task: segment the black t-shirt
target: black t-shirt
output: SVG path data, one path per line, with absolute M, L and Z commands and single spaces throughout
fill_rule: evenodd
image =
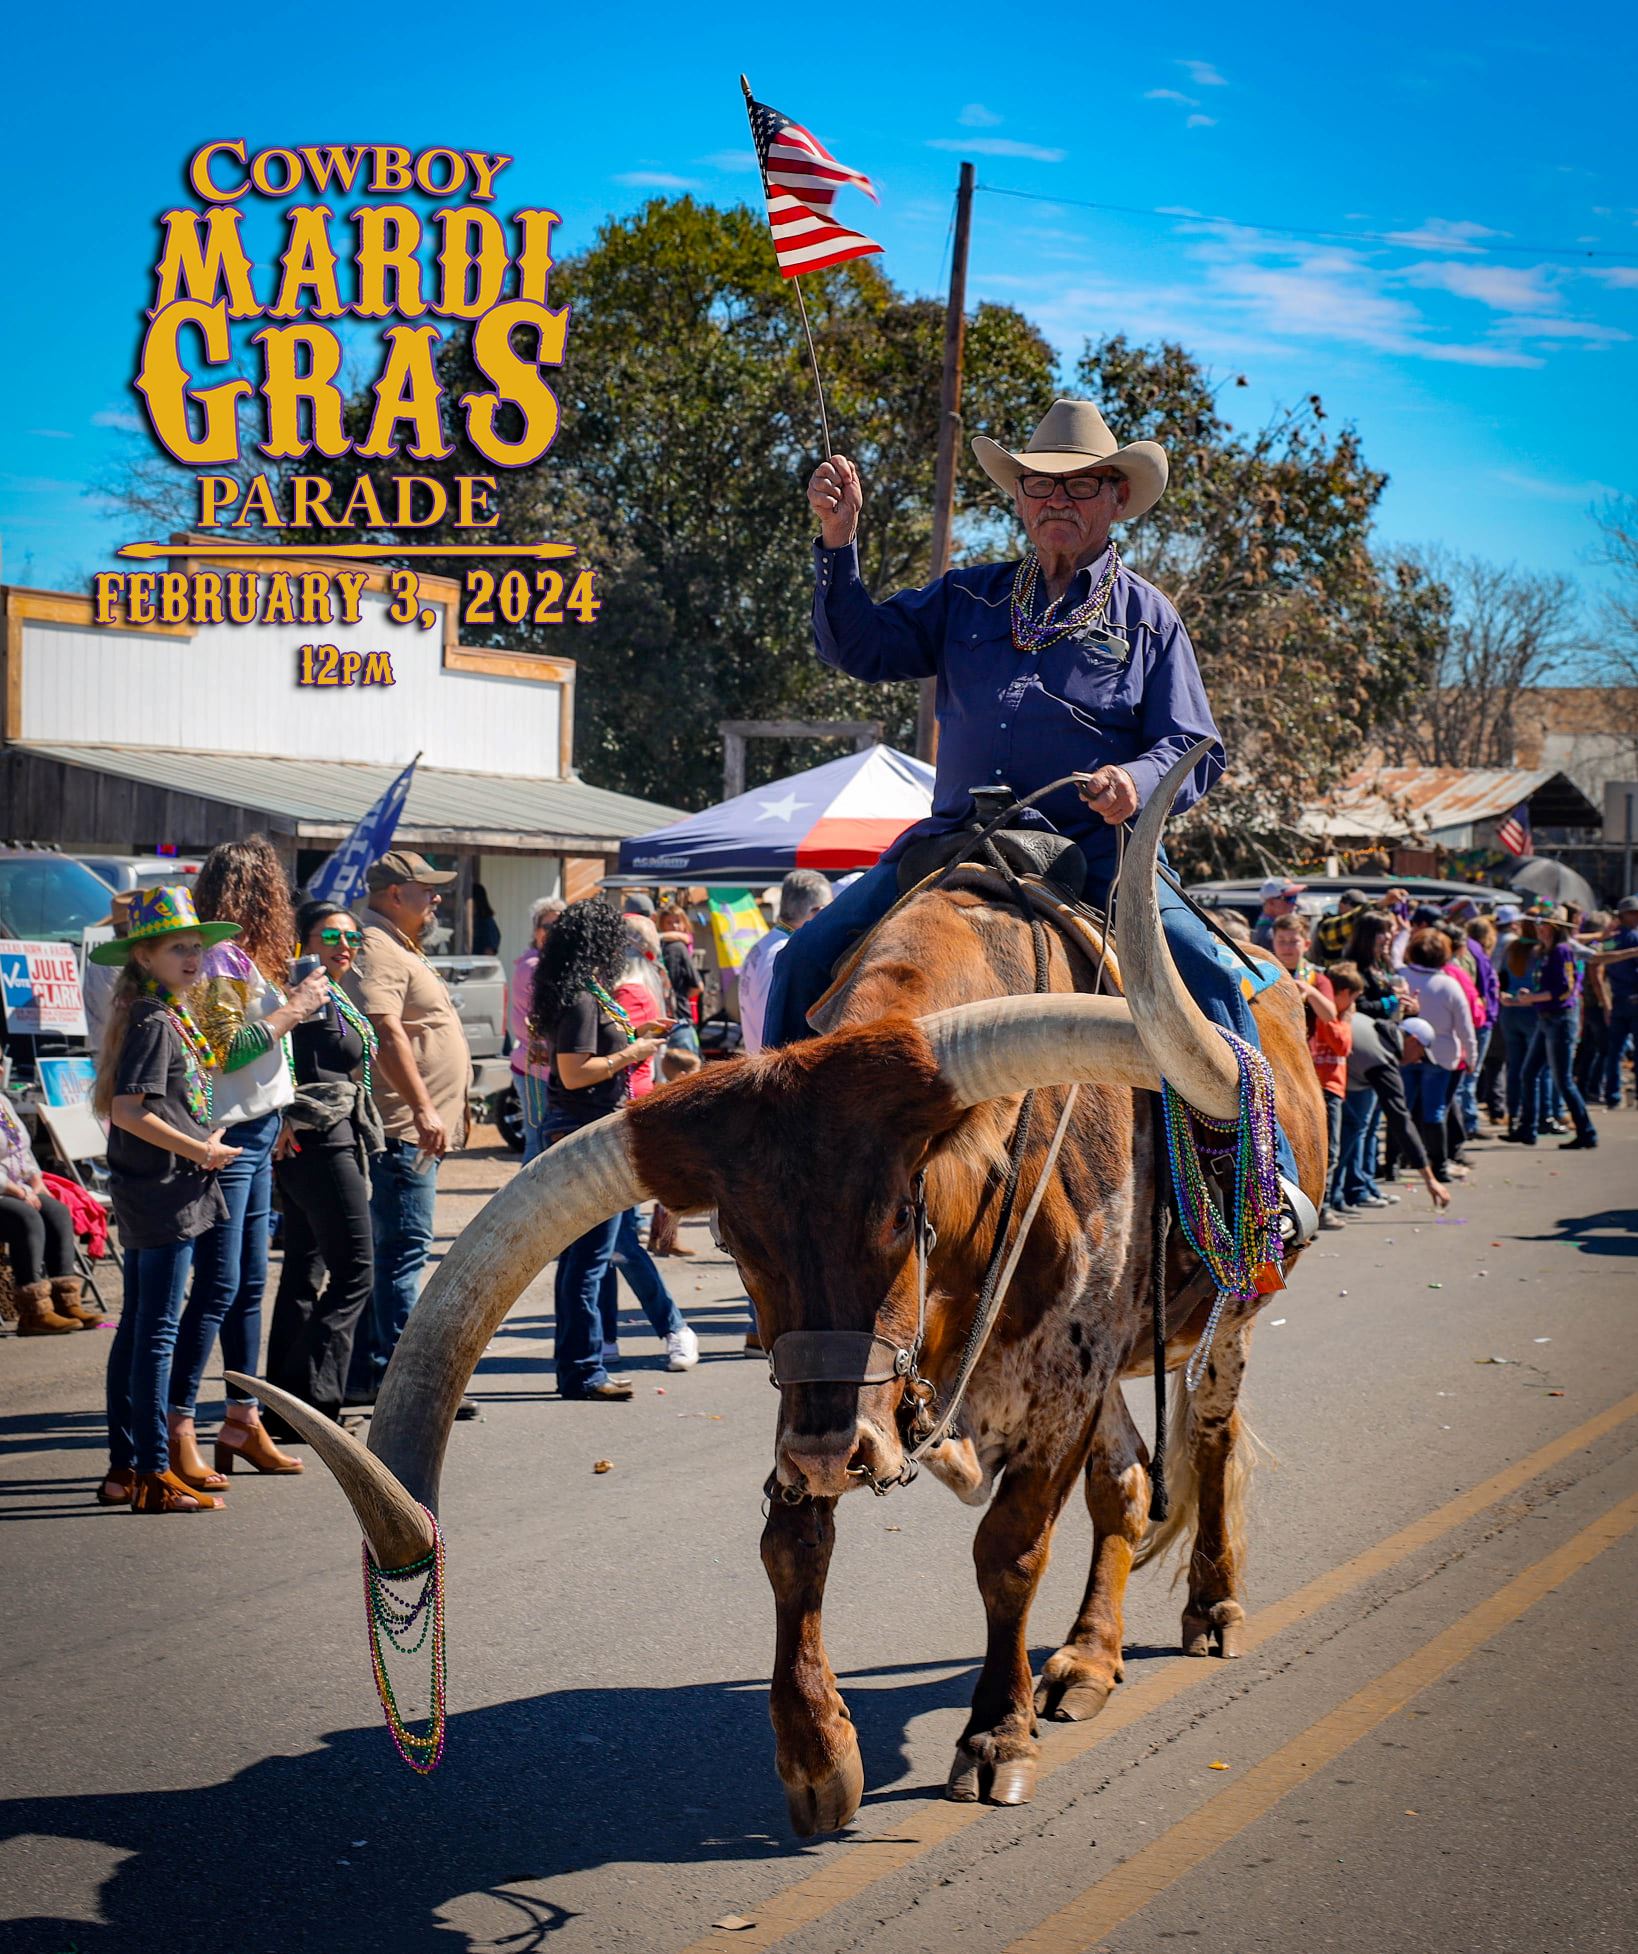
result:
M 629 1071 L 622 1070 L 579 1090 L 566 1087 L 559 1078 L 556 1055 L 564 1052 L 584 1056 L 609 1056 L 623 1051 L 629 1041 L 624 1027 L 606 1015 L 590 992 L 583 992 L 557 1020 L 551 1036 L 553 1055 L 547 1094 L 549 1112 L 559 1124 L 584 1124 L 600 1118 L 622 1106 L 629 1093 Z
M 676 941 L 664 941 L 662 947 L 664 964 L 677 998 L 684 1005 L 702 990 L 702 984 L 692 957 L 686 945 Z
M 317 1018 L 295 1025 L 290 1035 L 297 1085 L 351 1080 L 362 1062 L 364 1046 L 360 1033 L 331 1004 Z M 335 1023 L 326 1022 L 334 1015 Z
M 180 1155 L 114 1126 L 110 1130 L 107 1153 L 112 1198 L 123 1244 L 129 1248 L 155 1247 L 199 1236 L 227 1214 L 226 1204 L 214 1177 Z M 184 1133 L 205 1137 L 212 1128 L 197 1121 L 188 1103 L 189 1058 L 180 1035 L 159 1000 L 141 997 L 133 1004 L 118 1060 L 114 1088 L 116 1096 L 141 1095 L 146 1109 Z

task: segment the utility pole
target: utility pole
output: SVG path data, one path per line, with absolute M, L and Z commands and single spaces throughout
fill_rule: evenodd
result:
M 965 298 L 975 166 L 964 160 L 960 168 L 949 293 L 947 307 L 932 526 L 931 577 L 940 577 L 949 567 L 962 386 L 965 327 Z M 936 758 L 937 726 L 935 715 L 936 679 L 922 680 L 919 690 L 915 748 L 917 758 L 931 762 Z

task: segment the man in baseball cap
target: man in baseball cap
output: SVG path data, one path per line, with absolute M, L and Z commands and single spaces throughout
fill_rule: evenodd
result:
M 1260 892 L 1262 906 L 1261 913 L 1253 929 L 1253 941 L 1260 947 L 1271 948 L 1274 922 L 1291 913 L 1297 908 L 1296 897 L 1305 891 L 1308 886 L 1284 876 L 1276 876 L 1263 881 Z
M 440 888 L 451 884 L 457 879 L 454 871 L 437 871 L 424 856 L 412 851 L 395 850 L 387 853 L 368 868 L 366 875 L 366 887 L 370 894 L 396 886 L 410 884 L 431 888 Z

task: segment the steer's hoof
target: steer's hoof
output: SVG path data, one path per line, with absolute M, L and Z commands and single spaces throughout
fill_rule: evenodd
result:
M 1039 1715 L 1055 1721 L 1088 1721 L 1099 1713 L 1112 1694 L 1113 1684 L 1107 1678 L 1070 1671 L 1054 1675 L 1050 1662 L 1035 1693 L 1035 1707 Z
M 1203 1658 L 1210 1654 L 1214 1645 L 1218 1655 L 1224 1659 L 1237 1659 L 1243 1652 L 1244 1610 L 1236 1601 L 1226 1600 L 1212 1605 L 1203 1612 L 1185 1611 L 1182 1622 L 1182 1649 L 1186 1656 Z
M 1033 1797 L 1037 1773 L 1037 1760 L 1027 1758 L 996 1762 L 976 1756 L 964 1746 L 959 1746 L 945 1790 L 948 1799 L 957 1802 L 976 1802 L 980 1800 L 999 1805 L 1018 1805 L 1030 1802 Z
M 862 1800 L 864 1781 L 861 1758 L 855 1743 L 828 1773 L 798 1782 L 784 1781 L 791 1826 L 797 1836 L 806 1837 L 842 1830 L 854 1817 Z

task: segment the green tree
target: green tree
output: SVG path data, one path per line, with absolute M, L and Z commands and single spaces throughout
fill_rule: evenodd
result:
M 1353 428 L 1330 434 L 1317 394 L 1249 438 L 1231 432 L 1205 370 L 1180 346 L 1136 347 L 1119 335 L 1085 347 L 1075 377 L 1123 440 L 1148 437 L 1167 446 L 1172 471 L 1166 497 L 1132 531 L 1123 554 L 1175 601 L 1194 644 L 1229 757 L 1223 781 L 1180 830 L 1178 849 L 1191 868 L 1245 873 L 1314 849 L 1296 825 L 1302 813 L 1334 785 L 1400 715 L 1422 676 L 1437 659 L 1448 629 L 1448 595 L 1414 560 L 1388 560 L 1372 550 L 1371 523 L 1387 477 L 1367 466 Z

